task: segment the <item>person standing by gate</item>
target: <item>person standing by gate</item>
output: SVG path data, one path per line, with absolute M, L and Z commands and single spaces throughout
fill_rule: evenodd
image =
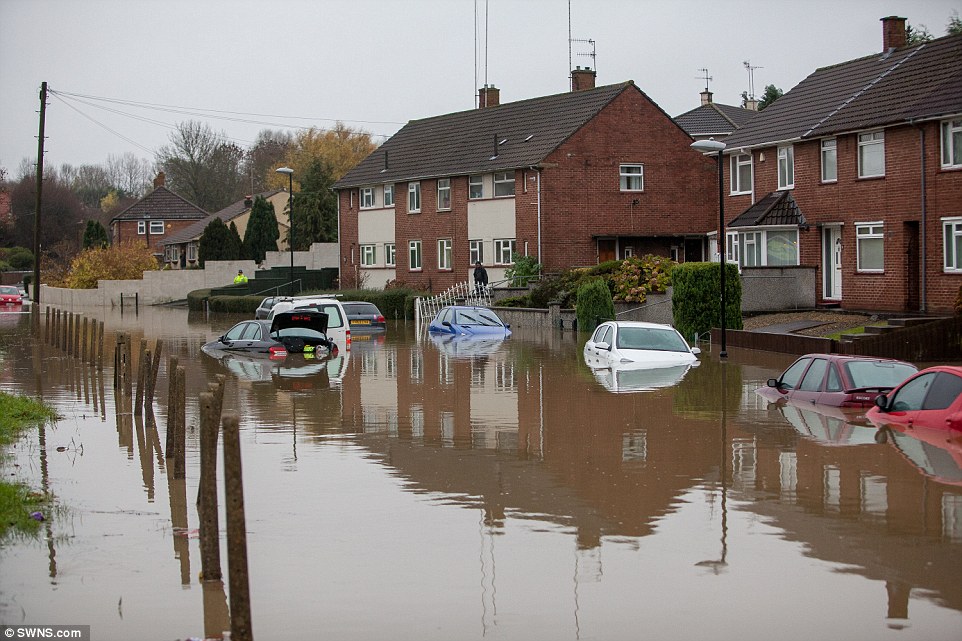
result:
M 480 260 L 475 263 L 474 275 L 475 289 L 479 295 L 483 293 L 487 287 L 488 283 L 488 275 Z

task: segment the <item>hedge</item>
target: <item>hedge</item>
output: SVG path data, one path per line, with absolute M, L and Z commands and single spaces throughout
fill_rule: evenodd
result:
M 689 341 L 710 331 L 711 328 L 720 326 L 721 313 L 720 274 L 719 264 L 710 262 L 687 262 L 675 266 L 672 271 L 673 291 L 672 302 L 675 328 Z M 726 327 L 730 329 L 742 329 L 741 303 L 742 289 L 737 265 L 726 263 L 725 271 L 726 279 Z
M 611 293 L 604 279 L 599 277 L 581 284 L 577 291 L 577 319 L 578 329 L 582 331 L 593 331 L 601 321 L 614 319 L 615 313 Z

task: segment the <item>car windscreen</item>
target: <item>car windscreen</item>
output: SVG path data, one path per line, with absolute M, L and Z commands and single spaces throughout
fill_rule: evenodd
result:
M 616 339 L 616 347 L 620 349 L 646 350 L 680 352 L 690 352 L 688 345 L 675 330 L 671 329 L 640 327 L 619 327 Z
M 497 327 L 502 327 L 503 323 L 494 313 L 487 310 L 479 309 L 474 309 L 470 310 L 459 310 L 456 315 L 456 324 L 463 325 L 473 325 Z
M 892 389 L 917 372 L 916 368 L 908 364 L 882 361 L 850 361 L 844 365 L 853 389 L 887 388 Z
M 10 286 L 0 286 L 0 294 L 9 295 L 19 295 L 19 291 L 17 288 Z

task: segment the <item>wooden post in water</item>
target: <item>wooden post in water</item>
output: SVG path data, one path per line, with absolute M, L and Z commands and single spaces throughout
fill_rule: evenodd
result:
M 239 417 L 235 414 L 229 414 L 223 418 L 223 433 L 224 473 L 228 559 L 229 606 L 231 617 L 231 641 L 252 641 L 250 602 L 243 487 L 243 481 L 239 432 Z
M 54 310 L 54 314 L 52 332 L 50 344 L 54 347 L 59 347 L 59 330 L 61 314 L 61 310 L 58 308 Z
M 97 335 L 97 366 L 98 370 L 103 370 L 104 338 L 104 321 L 97 321 L 98 328 Z
M 145 410 L 152 412 L 152 409 L 163 346 L 163 339 L 158 339 L 155 344 L 155 349 L 152 359 L 148 359 L 148 363 L 146 393 L 144 403 Z
M 168 375 L 168 417 L 165 444 L 165 458 L 172 458 L 174 454 L 174 442 L 176 434 L 176 429 L 177 401 L 175 379 L 179 361 L 178 357 L 174 355 L 170 355 L 168 359 L 168 365 L 167 369 Z
M 185 462 L 186 446 L 186 375 L 184 366 L 177 366 L 176 371 L 175 385 L 177 397 L 177 408 L 175 442 L 175 447 L 173 478 L 178 480 L 186 478 L 186 466 Z
M 115 337 L 114 364 L 114 369 L 113 386 L 115 390 L 122 390 L 123 364 L 124 336 L 122 332 L 118 332 Z
M 137 416 L 142 416 L 145 392 L 145 388 L 148 368 L 149 368 L 148 361 L 151 357 L 147 344 L 146 338 L 141 338 L 140 342 L 138 374 L 137 382 L 136 399 L 134 406 L 134 414 Z
M 80 334 L 80 357 L 82 362 L 88 362 L 88 321 L 87 317 L 83 317 L 82 322 L 82 328 Z
M 76 358 L 79 357 L 80 351 L 80 326 L 81 318 L 79 314 L 75 314 L 74 321 L 73 332 L 71 338 L 72 345 L 71 350 L 71 355 Z
M 125 333 L 124 335 L 126 359 L 124 365 L 125 365 L 124 378 L 124 394 L 128 399 L 132 398 L 133 383 L 132 360 L 132 338 L 130 334 Z
M 51 307 L 47 306 L 45 309 L 45 320 L 44 337 L 44 341 L 46 344 L 50 344 L 51 326 Z
M 204 392 L 199 395 L 200 407 L 200 471 L 197 502 L 199 517 L 199 526 L 202 575 L 204 581 L 213 581 L 222 579 L 219 543 L 218 504 L 216 477 L 219 418 L 216 414 L 216 404 L 213 392 Z

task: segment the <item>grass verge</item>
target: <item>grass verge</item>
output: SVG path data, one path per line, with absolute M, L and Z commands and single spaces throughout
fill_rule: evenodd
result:
M 42 512 L 44 507 L 49 505 L 51 498 L 41 492 L 35 491 L 23 483 L 0 480 L 0 541 L 12 531 L 28 534 L 35 534 L 39 528 L 39 521 L 31 515 L 37 512 Z M 27 430 L 43 422 L 59 418 L 53 409 L 31 398 L 0 392 L 0 447 L 12 444 Z

